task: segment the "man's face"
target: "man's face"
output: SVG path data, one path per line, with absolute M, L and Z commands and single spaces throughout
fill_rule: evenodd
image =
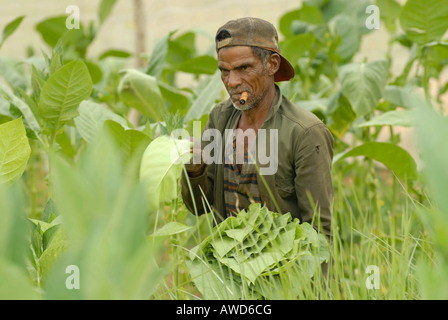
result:
M 269 78 L 266 74 L 261 61 L 258 57 L 254 56 L 251 48 L 247 46 L 234 46 L 220 49 L 218 53 L 218 67 L 221 71 L 221 78 L 230 96 L 235 108 L 243 111 L 251 109 L 257 106 L 263 99 L 267 87 L 269 83 Z M 241 106 L 240 99 L 241 95 L 243 91 L 248 91 L 248 97 L 245 104 Z

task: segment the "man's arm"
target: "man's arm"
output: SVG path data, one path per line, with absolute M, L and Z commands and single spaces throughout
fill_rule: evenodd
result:
M 297 197 L 302 222 L 312 223 L 314 218 L 314 225 L 316 229 L 319 225 L 327 237 L 330 237 L 331 229 L 331 211 L 333 199 L 333 187 L 332 182 L 331 169 L 333 154 L 333 138 L 331 134 L 324 124 L 320 123 L 313 126 L 306 130 L 302 135 L 299 142 L 296 147 L 295 160 L 295 170 L 296 174 L 295 183 Z M 317 206 L 316 213 L 319 216 L 314 217 L 314 208 L 308 197 L 310 195 L 315 206 Z M 315 220 L 319 218 L 319 221 Z
M 213 206 L 213 188 L 214 178 L 211 172 L 208 172 L 209 166 L 205 163 L 201 156 L 201 164 L 185 164 L 187 175 L 183 171 L 182 177 L 181 192 L 184 203 L 191 213 L 202 214 L 205 212 L 209 212 L 209 208 L 207 208 L 207 203 Z M 205 130 L 211 126 L 212 126 L 212 119 L 210 117 L 204 129 Z M 202 206 L 205 202 L 206 207 Z M 202 155 L 202 149 L 200 151 Z

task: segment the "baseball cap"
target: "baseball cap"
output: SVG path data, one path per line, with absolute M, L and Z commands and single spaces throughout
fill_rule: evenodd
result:
M 281 59 L 279 70 L 274 74 L 274 82 L 287 81 L 294 77 L 294 69 L 287 59 L 280 54 L 280 49 L 278 45 L 278 35 L 275 27 L 269 22 L 262 19 L 251 17 L 247 17 L 229 21 L 217 30 L 215 40 L 217 53 L 222 48 L 232 46 L 251 46 L 266 49 L 274 52 L 280 55 Z

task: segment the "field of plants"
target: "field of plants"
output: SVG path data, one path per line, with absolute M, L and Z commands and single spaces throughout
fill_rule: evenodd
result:
M 0 299 L 8 299 L 310 299 L 448 299 L 448 82 L 445 68 L 448 64 L 448 6 L 444 0 L 408 0 L 403 4 L 395 0 L 306 0 L 274 22 L 280 32 L 282 54 L 295 66 L 295 79 L 279 85 L 285 97 L 321 117 L 334 136 L 333 184 L 334 188 L 333 235 L 330 241 L 306 224 L 255 205 L 216 226 L 211 213 L 199 216 L 187 210 L 180 195 L 180 182 L 185 160 L 189 160 L 189 143 L 168 138 L 175 129 L 186 129 L 191 135 L 199 120 L 203 128 L 213 104 L 227 98 L 217 66 L 213 40 L 206 55 L 196 48 L 197 31 L 172 32 L 158 39 L 141 68 L 128 67 L 135 53 L 125 50 L 107 50 L 95 57 L 87 51 L 117 1 L 101 0 L 96 21 L 80 21 L 80 29 L 66 28 L 67 15 L 48 17 L 34 26 L 50 53 L 29 48 L 26 60 L 3 57 L 1 51 L 26 17 L 20 16 L 0 28 L 0 231 Z M 376 18 L 387 31 L 388 54 L 378 60 L 353 61 L 365 36 L 371 32 Z M 413 139 L 420 153 L 417 160 L 400 145 L 402 127 L 413 129 Z M 397 45 L 406 50 L 407 56 L 393 57 L 390 48 Z M 396 58 L 406 62 L 398 74 L 391 70 Z M 188 74 L 188 86 L 178 80 Z M 328 271 L 322 273 L 322 262 L 327 263 Z M 365 11 L 372 4 L 378 11 Z

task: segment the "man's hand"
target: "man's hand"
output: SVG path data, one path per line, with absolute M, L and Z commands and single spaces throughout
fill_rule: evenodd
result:
M 197 143 L 197 142 L 194 137 L 190 137 L 190 139 L 193 143 L 191 148 L 190 151 L 193 155 L 194 156 L 190 159 L 190 163 L 186 164 L 185 165 L 188 175 L 188 176 L 192 178 L 197 177 L 203 174 L 207 166 L 205 162 L 204 156 L 202 152 L 201 143 Z M 200 163 L 197 163 L 193 162 L 199 158 L 200 156 Z

